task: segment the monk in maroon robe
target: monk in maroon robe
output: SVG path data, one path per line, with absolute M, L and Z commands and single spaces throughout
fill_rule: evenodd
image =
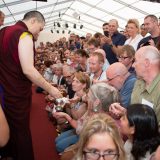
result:
M 33 11 L 26 13 L 22 21 L 17 22 L 15 25 L 6 27 L 0 30 L 0 90 L 1 100 L 2 106 L 8 122 L 10 129 L 10 138 L 9 142 L 3 152 L 7 156 L 11 157 L 15 160 L 34 160 L 34 156 L 33 152 L 31 135 L 29 125 L 29 119 L 31 103 L 31 87 L 33 82 L 47 91 L 54 97 L 59 97 L 61 96 L 59 91 L 48 83 L 43 78 L 39 73 L 34 67 L 34 59 L 33 61 L 34 53 L 33 44 L 33 39 L 37 37 L 40 31 L 43 29 L 45 21 L 43 16 L 40 12 L 36 11 Z

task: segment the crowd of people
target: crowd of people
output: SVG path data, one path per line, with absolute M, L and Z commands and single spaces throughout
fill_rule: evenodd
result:
M 160 65 L 160 28 L 158 18 L 154 15 L 147 15 L 144 19 L 144 24 L 140 25 L 137 19 L 129 19 L 122 34 L 118 29 L 118 20 L 112 19 L 102 25 L 103 33 L 87 33 L 84 37 L 71 33 L 68 40 L 64 37 L 54 42 L 40 43 L 34 51 L 34 42 L 37 40 L 39 33 L 43 28 L 45 24 L 45 20 L 42 14 L 37 11 L 32 11 L 25 14 L 23 20 L 18 22 L 14 26 L 4 27 L 0 31 L 0 95 L 2 108 L 0 108 L 0 146 L 8 145 L 1 149 L 0 155 L 15 160 L 34 160 L 32 145 L 32 141 L 29 126 L 29 116 L 31 104 L 31 88 L 33 82 L 37 87 L 35 92 L 45 94 L 46 109 L 59 134 L 53 143 L 55 143 L 57 152 L 61 155 L 61 160 L 67 160 L 71 159 L 80 160 L 97 160 L 101 159 L 108 160 L 160 160 Z

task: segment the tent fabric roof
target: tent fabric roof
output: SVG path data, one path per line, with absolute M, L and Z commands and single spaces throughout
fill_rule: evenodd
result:
M 146 1 L 138 0 L 49 0 L 46 2 L 39 2 L 28 0 L 0 0 L 0 10 L 5 13 L 6 16 L 4 25 L 10 25 L 23 18 L 24 14 L 29 11 L 33 10 L 37 10 L 41 12 L 44 16 L 46 20 L 45 30 L 69 30 L 76 33 L 80 35 L 84 35 L 88 32 L 93 33 L 98 32 L 102 32 L 102 24 L 112 19 L 117 19 L 119 23 L 119 30 L 123 30 L 129 18 L 137 18 L 141 25 L 145 16 L 149 14 L 153 14 L 159 17 L 160 15 L 160 3 L 155 3 Z M 69 26 L 67 29 L 65 26 L 66 22 Z M 57 27 L 58 22 L 60 23 L 61 27 Z M 76 28 L 73 28 L 73 24 L 76 24 Z M 84 25 L 82 29 L 80 29 L 80 25 Z

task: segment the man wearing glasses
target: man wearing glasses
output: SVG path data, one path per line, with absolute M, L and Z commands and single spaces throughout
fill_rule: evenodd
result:
M 72 89 L 72 84 L 74 76 L 75 71 L 72 67 L 65 65 L 63 67 L 63 77 L 65 78 L 66 82 L 67 94 L 68 94 L 70 99 L 73 98 L 75 93 Z
M 113 64 L 109 66 L 109 67 L 106 72 L 106 74 L 108 81 L 107 80 L 108 84 L 109 84 L 114 87 L 118 90 L 119 90 L 121 101 L 122 105 L 125 107 L 126 107 L 130 104 L 131 94 L 134 86 L 135 80 L 136 82 L 136 78 L 135 74 L 131 74 L 123 64 L 119 62 L 117 62 Z

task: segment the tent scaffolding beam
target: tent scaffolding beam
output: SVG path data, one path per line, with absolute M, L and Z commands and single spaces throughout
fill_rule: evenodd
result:
M 51 21 L 60 20 L 65 21 L 64 23 L 68 21 L 73 22 L 69 24 L 75 23 L 79 26 L 81 23 L 85 27 L 81 29 L 87 32 L 87 29 L 94 34 L 96 32 L 103 32 L 102 27 L 103 23 L 107 22 L 111 19 L 117 19 L 119 24 L 119 30 L 123 30 L 129 18 L 136 18 L 141 25 L 144 21 L 144 18 L 146 15 L 153 14 L 158 17 L 160 17 L 160 13 L 159 11 L 160 5 L 159 1 L 150 0 L 108 0 L 110 1 L 104 0 L 51 0 L 47 0 L 47 2 L 37 2 L 30 0 L 4 0 L 0 2 L 0 10 L 5 13 L 5 17 L 4 26 L 13 24 L 17 21 L 22 19 L 25 13 L 34 10 L 40 11 L 44 16 L 46 20 L 46 25 L 44 29 L 48 28 L 48 24 L 52 28 Z M 78 27 L 73 29 L 75 33 L 77 29 L 77 31 L 82 33 Z M 76 17 L 72 14 L 77 11 L 79 17 Z M 61 16 L 58 17 L 59 12 Z M 154 1 L 156 3 L 151 3 Z

